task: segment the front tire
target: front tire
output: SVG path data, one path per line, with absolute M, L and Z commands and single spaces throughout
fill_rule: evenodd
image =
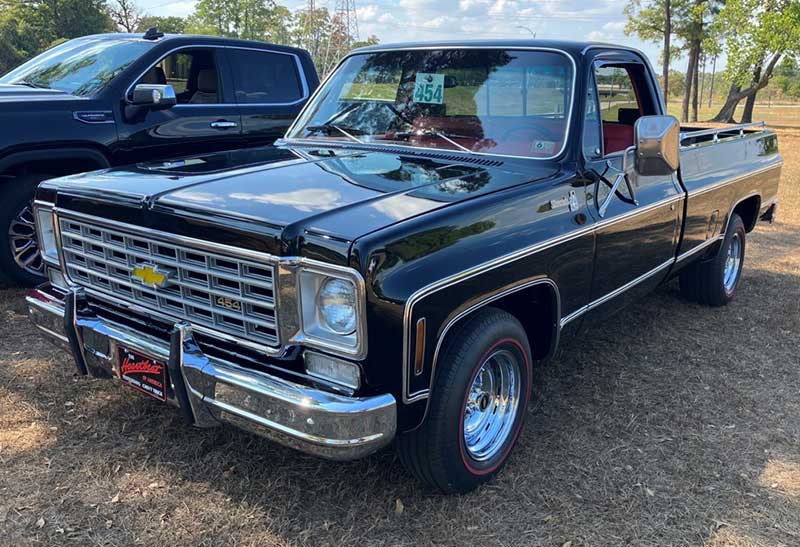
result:
M 475 313 L 446 343 L 438 364 L 427 416 L 418 429 L 399 435 L 397 445 L 401 461 L 417 478 L 444 493 L 465 493 L 492 479 L 505 465 L 522 428 L 531 392 L 532 369 L 530 345 L 523 327 L 512 315 L 494 308 L 486 308 Z
M 39 183 L 48 177 L 44 175 L 29 175 L 12 179 L 0 186 L 0 236 L 5 241 L 0 241 L 0 282 L 11 285 L 33 286 L 43 282 L 43 264 L 39 251 L 38 239 L 36 235 L 32 205 L 36 189 Z
M 745 256 L 746 229 L 742 218 L 737 214 L 733 212 L 725 236 L 716 254 L 712 257 L 690 266 L 680 274 L 680 286 L 681 292 L 685 297 L 705 305 L 716 307 L 726 305 L 733 299 L 741 277 Z

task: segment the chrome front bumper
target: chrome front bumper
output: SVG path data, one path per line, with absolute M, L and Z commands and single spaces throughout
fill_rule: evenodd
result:
M 176 324 L 169 343 L 80 310 L 81 290 L 70 291 L 62 301 L 44 290 L 32 290 L 26 298 L 32 321 L 47 337 L 73 355 L 79 372 L 119 378 L 118 347 L 124 347 L 167 363 L 172 393 L 168 402 L 180 408 L 186 421 L 200 427 L 209 427 L 228 423 L 313 455 L 339 460 L 357 459 L 375 451 L 392 441 L 396 430 L 396 405 L 394 397 L 389 394 L 361 398 L 344 396 L 312 388 L 238 366 L 233 363 L 205 355 L 194 341 L 190 326 L 182 323 Z

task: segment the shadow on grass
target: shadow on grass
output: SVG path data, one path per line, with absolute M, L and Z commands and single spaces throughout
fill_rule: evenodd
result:
M 736 301 L 726 308 L 708 309 L 680 300 L 673 282 L 597 327 L 588 328 L 541 372 L 542 404 L 531 410 L 518 448 L 498 480 L 470 495 L 444 498 L 428 491 L 405 473 L 389 449 L 359 462 L 331 464 L 230 429 L 197 430 L 184 427 L 177 413 L 111 382 L 73 377 L 71 359 L 43 344 L 21 319 L 17 305 L 6 303 L 6 334 L 0 342 L 0 387 L 3 427 L 15 432 L 0 450 L 0 534 L 14 544 L 134 544 L 212 545 L 235 544 L 313 545 L 563 545 L 645 545 L 719 543 L 729 534 L 773 544 L 794 544 L 800 536 L 800 503 L 791 486 L 800 458 L 798 352 L 800 344 L 800 279 L 795 275 L 748 268 Z M 768 477 L 780 476 L 785 487 L 772 487 Z M 29 438 L 31 422 L 45 438 Z M 768 233 L 760 235 L 773 248 L 778 246 Z

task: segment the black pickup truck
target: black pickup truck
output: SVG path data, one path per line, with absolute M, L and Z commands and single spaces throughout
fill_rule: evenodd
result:
M 269 144 L 283 135 L 319 82 L 309 54 L 303 50 L 258 42 L 197 36 L 164 35 L 153 28 L 144 35 L 110 34 L 79 38 L 54 47 L 0 78 L 0 229 L 0 282 L 33 285 L 42 281 L 42 265 L 34 232 L 31 203 L 37 183 L 48 178 L 147 160 Z
M 523 425 L 535 367 L 543 364 L 583 326 L 598 321 L 667 280 L 679 276 L 682 293 L 696 301 L 718 307 L 733 299 L 742 271 L 747 233 L 775 216 L 781 163 L 775 133 L 760 125 L 684 130 L 668 115 L 648 59 L 635 50 L 607 45 L 536 41 L 485 41 L 468 43 L 423 43 L 359 49 L 345 58 L 276 146 L 105 171 L 44 182 L 38 190 L 35 210 L 50 281 L 27 296 L 31 318 L 42 331 L 71 352 L 81 373 L 110 377 L 179 408 L 188 424 L 204 427 L 230 423 L 311 453 L 338 459 L 358 458 L 395 441 L 401 459 L 418 478 L 445 492 L 466 492 L 490 478 L 505 464 Z

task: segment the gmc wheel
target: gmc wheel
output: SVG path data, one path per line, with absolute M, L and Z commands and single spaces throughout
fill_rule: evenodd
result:
M 418 429 L 399 435 L 397 445 L 401 461 L 417 478 L 444 493 L 461 493 L 470 491 L 494 477 L 506 463 L 522 428 L 530 397 L 532 373 L 530 345 L 523 327 L 512 315 L 494 308 L 486 308 L 477 312 L 447 341 L 438 363 L 427 416 Z
M 36 233 L 32 204 L 38 183 L 46 179 L 48 175 L 28 175 L 15 178 L 0 186 L 0 234 L 5 235 L 5 243 L 0 243 L 0 282 L 12 285 L 33 286 L 44 281 L 43 263 L 39 251 L 39 245 Z

